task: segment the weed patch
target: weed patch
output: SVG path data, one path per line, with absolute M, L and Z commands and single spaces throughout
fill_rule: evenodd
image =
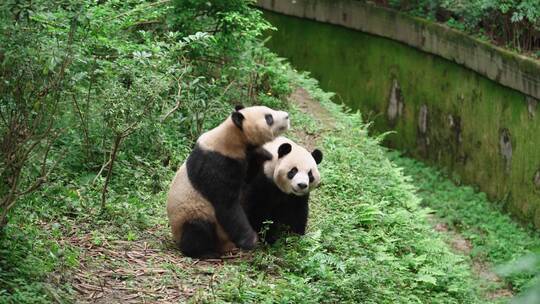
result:
M 442 223 L 450 229 L 459 232 L 471 245 L 471 249 L 466 254 L 474 261 L 487 261 L 492 268 L 513 261 L 523 256 L 531 253 L 540 246 L 539 234 L 530 227 L 524 227 L 514 221 L 502 211 L 496 202 L 490 202 L 484 193 L 477 192 L 470 186 L 459 186 L 443 172 L 417 161 L 404 157 L 400 157 L 398 153 L 394 152 L 389 155 L 395 163 L 404 168 L 404 173 L 412 178 L 412 182 L 418 187 L 417 195 L 422 199 L 422 205 L 432 210 Z M 520 292 L 531 284 L 532 275 L 525 273 L 515 273 L 505 279 L 515 291 Z

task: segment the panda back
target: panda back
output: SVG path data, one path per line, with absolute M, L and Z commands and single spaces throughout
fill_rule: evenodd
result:
M 220 204 L 232 204 L 236 202 L 246 174 L 247 166 L 246 161 L 242 159 L 236 159 L 222 155 L 218 152 L 202 149 L 198 143 L 186 161 L 187 173 L 190 181 L 194 188 L 213 205 Z

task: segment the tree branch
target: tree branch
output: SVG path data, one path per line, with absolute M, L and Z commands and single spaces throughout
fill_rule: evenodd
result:
M 105 210 L 106 204 L 105 206 L 107 195 L 107 190 L 108 186 L 112 173 L 112 171 L 117 152 L 123 138 L 121 134 L 117 134 L 113 145 L 113 149 L 110 156 L 109 166 L 106 179 L 105 182 L 102 192 L 101 204 L 101 208 L 102 212 Z

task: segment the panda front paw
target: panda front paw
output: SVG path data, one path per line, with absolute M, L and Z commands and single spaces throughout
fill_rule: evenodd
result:
M 236 244 L 238 247 L 244 250 L 250 250 L 254 248 L 255 248 L 256 245 L 258 240 L 257 234 L 254 232 L 253 232 L 246 237 L 245 237 L 239 240 Z

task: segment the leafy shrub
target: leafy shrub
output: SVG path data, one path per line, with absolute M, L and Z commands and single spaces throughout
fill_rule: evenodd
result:
M 90 233 L 96 229 L 109 229 L 132 240 L 137 237 L 133 231 L 143 230 L 162 218 L 154 214 L 163 201 L 163 195 L 172 173 L 185 158 L 197 137 L 204 131 L 217 125 L 231 110 L 233 104 L 265 103 L 285 107 L 284 99 L 290 91 L 288 82 L 281 72 L 281 62 L 264 47 L 258 36 L 271 27 L 251 5 L 253 1 L 235 0 L 188 1 L 114 0 L 107 1 L 45 0 L 6 0 L 0 5 L 0 302 L 48 301 L 48 285 L 39 283 L 43 276 L 62 266 L 67 256 L 57 257 L 58 240 L 75 218 L 82 233 Z M 51 237 L 41 233 L 42 227 L 52 221 L 60 226 Z M 27 234 L 28 240 L 23 242 L 19 236 Z M 76 260 L 76 252 L 68 260 Z
M 30 13 L 33 6 L 18 10 L 17 4 L 8 2 L 1 5 L 0 24 L 0 102 L 0 232 L 6 224 L 8 212 L 21 197 L 34 191 L 46 181 L 52 167 L 51 160 L 55 143 L 61 128 L 55 123 L 59 118 L 62 105 L 69 97 L 67 90 L 70 84 L 72 73 L 70 66 L 75 58 L 73 45 L 77 29 L 77 16 L 67 12 L 63 32 L 43 26 L 42 21 L 36 21 Z M 12 7 L 11 12 L 5 10 Z
M 387 1 L 376 1 L 376 3 L 415 15 L 437 21 L 444 22 L 451 27 L 477 35 L 488 37 L 492 42 L 520 51 L 536 53 L 540 47 L 540 1 L 534 0 L 473 0 L 469 1 L 449 0 L 391 0 Z

